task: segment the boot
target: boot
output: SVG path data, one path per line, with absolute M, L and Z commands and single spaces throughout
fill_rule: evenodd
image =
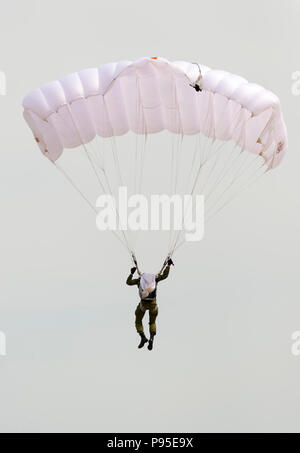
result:
M 147 344 L 148 340 L 145 335 L 144 333 L 140 333 L 141 340 L 139 346 L 138 344 L 138 348 L 142 348 L 145 344 L 146 342 Z
M 153 343 L 155 334 L 151 334 L 150 337 L 149 343 L 148 345 L 148 349 L 150 352 L 153 348 Z

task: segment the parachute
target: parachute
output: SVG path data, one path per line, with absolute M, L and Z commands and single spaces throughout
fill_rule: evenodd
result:
M 162 57 L 145 57 L 135 61 L 121 61 L 74 73 L 31 92 L 23 100 L 24 116 L 43 155 L 62 172 L 93 210 L 97 212 L 94 195 L 82 188 L 81 183 L 90 184 L 93 177 L 101 193 L 115 194 L 118 187 L 128 185 L 132 194 L 144 192 L 204 194 L 205 203 L 205 221 L 209 220 L 237 194 L 258 178 L 281 163 L 287 148 L 287 134 L 278 97 L 268 90 L 241 77 L 222 70 L 213 70 L 201 64 L 182 61 L 170 62 Z M 131 232 L 123 230 L 114 233 L 127 249 L 136 264 L 135 243 Z M 181 231 L 169 231 L 169 238 L 165 256 L 170 257 L 184 242 Z M 77 179 L 69 171 L 73 165 Z

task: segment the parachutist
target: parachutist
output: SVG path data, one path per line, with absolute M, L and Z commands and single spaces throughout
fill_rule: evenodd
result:
M 170 266 L 174 264 L 171 258 L 168 259 L 163 268 L 157 275 L 146 273 L 142 273 L 139 278 L 133 278 L 133 275 L 136 270 L 136 267 L 131 268 L 130 273 L 127 279 L 126 284 L 131 286 L 136 285 L 139 289 L 140 301 L 135 312 L 135 324 L 137 332 L 141 338 L 138 348 L 141 348 L 149 341 L 148 347 L 149 351 L 153 349 L 154 336 L 156 335 L 156 320 L 158 313 L 158 307 L 156 301 L 157 284 L 168 277 L 170 269 Z M 150 340 L 147 339 L 145 335 L 142 321 L 146 311 L 149 311 L 149 322 Z

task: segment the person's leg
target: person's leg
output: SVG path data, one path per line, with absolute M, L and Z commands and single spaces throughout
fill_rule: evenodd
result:
M 139 303 L 136 309 L 135 314 L 135 323 L 136 329 L 138 333 L 141 337 L 141 341 L 138 347 L 138 348 L 142 348 L 147 341 L 148 343 L 148 340 L 145 335 L 144 332 L 143 325 L 142 321 L 145 313 L 145 310 L 142 304 L 140 303 Z
M 145 310 L 141 303 L 139 303 L 136 309 L 135 314 L 135 323 L 136 329 L 139 334 L 144 333 L 143 325 L 142 321 L 145 313 Z
M 152 350 L 154 337 L 156 334 L 156 319 L 158 315 L 158 306 L 156 305 L 156 301 L 155 303 L 152 303 L 152 307 L 149 310 L 149 324 L 150 338 L 148 346 L 149 351 L 150 350 Z
M 156 302 L 151 304 L 151 308 L 149 310 L 149 327 L 150 335 L 154 336 L 156 333 L 156 319 L 158 315 L 158 307 L 156 303 Z

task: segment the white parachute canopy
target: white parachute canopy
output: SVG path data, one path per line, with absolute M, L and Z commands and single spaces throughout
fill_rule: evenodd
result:
M 201 64 L 179 61 L 171 62 L 159 57 L 145 57 L 134 62 L 126 61 L 106 64 L 98 68 L 89 69 L 74 73 L 31 92 L 23 101 L 24 116 L 43 154 L 62 171 L 69 181 L 96 212 L 95 197 L 83 188 L 85 183 L 90 183 L 93 176 L 101 193 L 117 194 L 117 187 L 127 186 L 131 194 L 140 193 L 162 193 L 203 194 L 205 198 L 205 220 L 209 219 L 231 200 L 233 196 L 264 173 L 280 164 L 287 148 L 287 135 L 279 100 L 276 95 L 260 86 L 249 82 L 242 77 L 219 70 L 212 70 Z M 180 232 L 170 231 L 166 256 L 171 256 L 184 241 Z M 135 255 L 135 236 L 128 231 L 120 231 L 115 233 L 131 254 Z M 72 166 L 78 171 L 72 174 Z

